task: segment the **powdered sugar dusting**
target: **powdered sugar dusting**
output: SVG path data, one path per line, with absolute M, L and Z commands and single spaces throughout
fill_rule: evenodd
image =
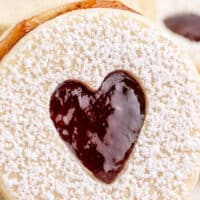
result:
M 116 199 L 125 200 L 129 199 L 144 200 L 180 200 L 187 192 L 186 180 L 190 177 L 193 171 L 199 169 L 200 157 L 199 152 L 200 140 L 200 127 L 199 123 L 200 113 L 200 89 L 197 74 L 189 68 L 190 63 L 182 58 L 171 41 L 166 38 L 144 22 L 140 17 L 128 12 L 105 9 L 92 9 L 78 12 L 73 12 L 61 16 L 39 27 L 20 41 L 11 52 L 1 63 L 0 84 L 0 172 L 4 184 L 9 189 L 16 199 L 25 200 L 41 199 L 46 200 L 57 199 L 112 200 Z M 68 79 L 77 79 L 85 82 L 94 88 L 98 88 L 106 75 L 116 69 L 125 69 L 139 78 L 145 89 L 148 100 L 148 109 L 145 122 L 134 151 L 131 155 L 127 164 L 122 172 L 114 183 L 106 185 L 96 180 L 79 162 L 60 138 L 49 116 L 49 101 L 52 93 L 59 84 Z

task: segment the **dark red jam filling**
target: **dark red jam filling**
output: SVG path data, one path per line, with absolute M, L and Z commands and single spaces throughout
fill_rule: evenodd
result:
M 70 80 L 63 83 L 54 91 L 50 101 L 50 116 L 54 124 L 62 139 L 64 140 L 86 168 L 92 172 L 96 178 L 106 183 L 112 183 L 122 169 L 132 150 L 135 144 L 144 121 L 146 104 L 145 95 L 139 83 L 125 71 L 114 71 L 105 78 L 101 86 L 97 91 L 93 91 L 79 81 Z
M 189 39 L 196 42 L 200 41 L 200 17 L 199 15 L 189 14 L 178 14 L 180 15 L 176 15 L 166 18 L 164 21 L 165 25 L 172 31 Z

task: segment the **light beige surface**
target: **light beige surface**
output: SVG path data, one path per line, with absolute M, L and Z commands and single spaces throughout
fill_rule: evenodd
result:
M 192 193 L 189 198 L 189 200 L 200 200 L 200 182 L 199 182 Z
M 140 9 L 142 14 L 146 17 L 152 20 L 155 20 L 156 14 L 156 0 L 135 0 L 139 6 Z
M 74 1 L 72 0 L 0 0 L 0 11 L 1 9 L 0 16 L 0 31 L 5 28 L 10 26 L 20 21 L 21 20 L 31 16 L 39 13 L 40 12 L 56 6 L 65 4 L 66 3 Z
M 3 182 L 2 187 L 9 188 L 15 199 L 23 200 L 32 199 L 72 199 L 131 200 L 135 199 L 140 200 L 182 200 L 192 188 L 195 183 L 197 171 L 199 171 L 199 134 L 200 129 L 199 120 L 200 85 L 197 72 L 190 67 L 191 63 L 182 57 L 171 40 L 154 28 L 142 17 L 129 12 L 111 9 L 89 9 L 65 14 L 42 25 L 24 37 L 9 53 L 1 62 L 0 85 L 1 83 L 0 98 L 1 109 L 0 122 L 0 151 L 1 155 L 0 166 L 1 178 Z M 124 69 L 138 77 L 144 86 L 148 101 L 148 110 L 145 122 L 135 149 L 132 153 L 126 166 L 115 182 L 108 186 L 97 181 L 76 159 L 60 138 L 49 118 L 49 99 L 56 86 L 63 81 L 70 78 L 82 80 L 97 89 L 105 76 L 112 71 L 117 69 Z M 35 97 L 30 99 L 30 94 Z

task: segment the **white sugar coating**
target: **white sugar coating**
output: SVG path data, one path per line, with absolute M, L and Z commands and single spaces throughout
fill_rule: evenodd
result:
M 199 56 L 200 48 L 200 42 L 192 41 L 179 35 L 172 32 L 167 29 L 163 22 L 163 20 L 167 17 L 172 16 L 178 14 L 193 14 L 200 15 L 200 0 L 157 0 L 157 19 L 161 26 L 170 33 L 171 33 L 174 38 L 177 42 L 189 56 L 194 62 L 200 70 L 200 54 Z
M 80 199 L 91 200 L 182 200 L 193 185 L 194 180 L 190 180 L 198 171 L 200 167 L 200 86 L 199 77 L 195 70 L 191 69 L 190 62 L 182 58 L 180 53 L 169 39 L 152 27 L 141 17 L 126 11 L 106 9 L 87 9 L 89 10 L 76 11 L 60 16 L 40 26 L 21 40 L 1 62 L 0 86 L 0 176 L 6 189 L 18 200 L 61 200 L 65 199 L 76 200 Z M 148 107 L 145 121 L 136 146 L 122 172 L 112 184 L 108 185 L 102 183 L 92 176 L 83 166 L 60 138 L 49 116 L 49 103 L 52 93 L 59 84 L 68 79 L 78 79 L 97 89 L 107 74 L 117 69 L 124 69 L 136 76 L 144 86 L 148 102 Z

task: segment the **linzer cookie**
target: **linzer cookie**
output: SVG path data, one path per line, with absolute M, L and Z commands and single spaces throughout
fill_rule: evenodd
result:
M 168 1 L 162 0 L 158 0 L 157 3 L 157 15 L 158 13 L 157 19 L 160 24 L 167 30 L 171 33 L 173 37 L 176 41 L 189 56 L 194 62 L 194 63 L 199 71 L 200 69 L 200 54 L 199 56 L 200 48 L 200 8 L 199 10 L 200 5 L 200 1 L 198 0 L 186 1 L 188 0 L 175 0 L 177 1 L 169 0 Z
M 196 183 L 199 171 L 200 151 L 200 127 L 199 123 L 200 113 L 200 89 L 199 75 L 191 66 L 190 60 L 185 59 L 170 39 L 146 21 L 141 15 L 119 2 L 113 1 L 85 1 L 64 6 L 64 7 L 46 12 L 26 20 L 15 26 L 11 31 L 0 43 L 1 56 L 0 67 L 0 189 L 2 198 L 12 200 L 67 200 L 72 199 L 83 200 L 134 200 L 178 200 L 185 199 Z

